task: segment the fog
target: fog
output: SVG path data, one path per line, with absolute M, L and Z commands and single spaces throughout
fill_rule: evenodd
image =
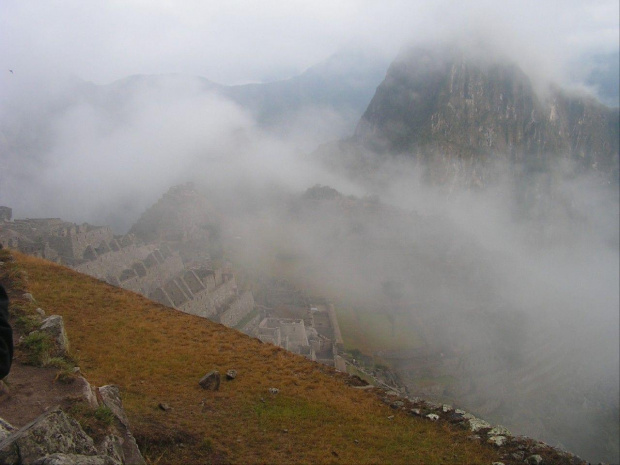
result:
M 494 182 L 481 191 L 425 185 L 418 165 L 394 157 L 372 165 L 365 177 L 346 176 L 313 152 L 321 143 L 350 136 L 351 122 L 361 117 L 325 105 L 303 108 L 281 128 L 264 129 L 249 110 L 213 91 L 197 75 L 225 84 L 271 81 L 291 77 L 353 42 L 392 58 L 403 44 L 459 37 L 462 44 L 509 56 L 542 87 L 551 81 L 588 89 L 586 83 L 572 81 L 566 67 L 584 53 L 617 51 L 618 2 L 563 2 L 562 8 L 541 2 L 370 2 L 353 0 L 342 2 L 226 2 L 226 6 L 200 2 L 111 2 L 2 2 L 0 9 L 0 56 L 7 71 L 0 77 L 0 205 L 12 206 L 15 217 L 60 217 L 68 221 L 109 225 L 122 234 L 171 186 L 192 180 L 222 215 L 228 259 L 258 281 L 274 273 L 350 309 L 362 324 L 373 313 L 384 315 L 388 333 L 365 335 L 376 347 L 384 343 L 391 352 L 423 349 L 439 368 L 434 373 L 421 373 L 386 356 L 383 360 L 395 365 L 413 395 L 421 394 L 452 402 L 521 433 L 562 445 L 592 460 L 618 460 L 619 336 L 618 189 L 586 173 L 575 175 L 570 165 L 554 167 L 552 189 L 527 206 L 519 204 L 519 189 L 538 180 L 514 180 L 507 165 L 494 166 Z M 415 377 L 440 378 L 447 374 L 459 379 L 445 390 L 426 391 L 416 383 Z M 162 74 L 128 90 L 116 80 L 135 74 Z M 459 361 L 452 369 L 441 358 Z

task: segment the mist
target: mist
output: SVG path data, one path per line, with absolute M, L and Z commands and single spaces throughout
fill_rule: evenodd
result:
M 193 181 L 221 215 L 227 258 L 257 282 L 272 276 L 283 277 L 314 295 L 331 298 L 344 313 L 342 327 L 377 328 L 363 335 L 377 360 L 392 365 L 412 394 L 450 402 L 512 429 L 579 453 L 589 460 L 618 461 L 619 375 L 619 234 L 618 187 L 559 163 L 552 171 L 552 189 L 525 207 L 520 196 L 523 186 L 545 184 L 538 179 L 513 180 L 506 165 L 494 166 L 492 185 L 476 191 L 455 184 L 444 188 L 426 184 L 420 166 L 402 157 L 367 153 L 358 177 L 340 171 L 314 151 L 322 144 L 350 136 L 361 115 L 323 105 L 307 105 L 281 124 L 266 129 L 251 111 L 214 90 L 204 77 L 227 85 L 288 79 L 353 42 L 371 47 L 390 61 L 404 44 L 460 39 L 461 45 L 509 56 L 542 88 L 551 81 L 595 92 L 582 75 L 577 82 L 567 67 L 585 52 L 617 52 L 618 2 L 565 2 L 564 10 L 538 2 L 438 2 L 385 2 L 383 7 L 366 2 L 280 7 L 276 2 L 202 6 L 186 4 L 174 11 L 166 2 L 157 2 L 151 11 L 139 1 L 119 10 L 96 1 L 90 6 L 69 2 L 80 21 L 55 2 L 38 6 L 34 18 L 30 2 L 8 2 L 1 7 L 0 39 L 3 63 L 13 71 L 0 77 L 0 205 L 12 206 L 15 218 L 59 217 L 67 221 L 110 226 L 121 235 L 172 185 Z M 407 365 L 397 356 L 408 351 L 423 355 L 437 366 L 433 371 Z M 122 79 L 134 74 L 150 75 L 133 87 Z M 452 377 L 450 384 L 432 381 Z

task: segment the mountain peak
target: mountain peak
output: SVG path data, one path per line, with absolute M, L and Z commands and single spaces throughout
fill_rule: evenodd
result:
M 470 160 L 474 164 L 489 159 L 505 158 L 512 161 L 529 163 L 535 159 L 548 166 L 556 158 L 569 158 L 584 168 L 618 174 L 618 111 L 607 107 L 593 99 L 571 95 L 552 85 L 544 95 L 537 92 L 529 77 L 515 64 L 496 55 L 469 51 L 457 46 L 443 46 L 433 49 L 418 47 L 407 49 L 394 61 L 357 127 L 354 139 L 377 153 L 405 154 L 438 165 L 440 170 L 446 169 L 446 162 Z

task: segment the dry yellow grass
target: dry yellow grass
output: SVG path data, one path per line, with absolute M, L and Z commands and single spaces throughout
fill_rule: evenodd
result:
M 79 358 L 82 371 L 94 385 L 119 384 L 132 427 L 149 464 L 239 463 L 444 464 L 489 464 L 498 457 L 491 448 L 466 440 L 467 433 L 393 411 L 371 393 L 350 388 L 333 370 L 209 321 L 164 307 L 134 293 L 120 289 L 43 260 L 16 254 L 17 261 L 29 275 L 29 289 L 47 314 L 61 314 L 64 318 L 73 353 Z M 232 381 L 223 380 L 219 392 L 204 391 L 198 384 L 199 379 L 212 368 L 224 373 L 228 369 L 238 370 L 238 377 Z M 267 392 L 271 386 L 281 390 L 276 396 Z M 166 412 L 158 408 L 161 402 L 173 408 Z

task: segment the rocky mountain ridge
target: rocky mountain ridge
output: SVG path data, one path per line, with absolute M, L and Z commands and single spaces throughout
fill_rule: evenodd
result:
M 429 183 L 438 185 L 453 184 L 469 187 L 480 187 L 494 183 L 498 163 L 518 177 L 553 170 L 563 163 L 569 163 L 573 172 L 595 172 L 606 182 L 618 182 L 619 110 L 609 108 L 589 96 L 572 95 L 556 86 L 550 86 L 540 91 L 522 70 L 505 58 L 485 57 L 483 50 L 474 54 L 453 46 L 439 46 L 434 48 L 416 47 L 404 50 L 392 64 L 357 127 L 354 136 L 338 148 L 327 149 L 328 156 L 337 157 L 339 151 L 349 155 L 371 153 L 380 160 L 397 156 L 413 161 Z

